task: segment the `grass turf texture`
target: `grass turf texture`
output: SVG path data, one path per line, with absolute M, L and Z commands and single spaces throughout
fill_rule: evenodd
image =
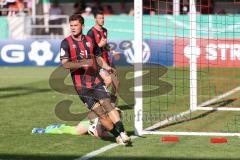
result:
M 44 127 L 53 123 L 62 123 L 74 125 L 78 123 L 77 121 L 65 121 L 58 118 L 55 113 L 55 107 L 58 102 L 65 99 L 72 100 L 71 112 L 76 114 L 87 111 L 86 107 L 81 103 L 78 97 L 59 93 L 51 89 L 49 85 L 49 77 L 55 68 L 21 67 L 6 68 L 2 67 L 0 71 L 1 75 L 0 81 L 1 85 L 0 90 L 0 115 L 1 119 L 0 128 L 0 159 L 72 159 L 83 155 L 113 142 L 110 141 L 97 139 L 90 136 L 52 135 L 32 135 L 30 130 L 34 127 Z M 210 144 L 210 137 L 180 137 L 180 142 L 176 144 L 163 144 L 160 140 L 160 136 L 152 136 L 148 135 L 134 140 L 133 147 L 119 147 L 97 156 L 95 159 L 121 159 L 125 158 L 138 159 L 220 159 L 238 159 L 240 158 L 237 148 L 239 148 L 239 139 L 235 137 L 229 139 L 228 144 Z M 146 75 L 144 78 L 144 90 L 157 89 L 154 91 L 144 93 L 144 113 L 150 117 L 143 122 L 145 127 L 165 119 L 164 115 L 173 115 L 188 109 L 189 89 L 189 81 L 187 80 L 189 73 L 187 68 L 163 68 L 152 67 L 145 70 Z M 239 112 L 206 112 L 200 111 L 191 115 L 193 120 L 180 119 L 168 126 L 160 129 L 168 131 L 210 131 L 239 132 L 240 126 L 238 119 L 240 116 Z M 127 130 L 131 135 L 133 132 L 133 111 L 131 107 L 133 103 L 133 94 L 130 92 L 133 86 L 132 73 L 127 73 L 131 68 L 128 67 L 119 69 L 121 84 L 121 94 L 124 98 L 119 101 L 119 105 L 124 111 L 124 121 Z M 206 100 L 237 86 L 237 82 L 226 86 L 226 82 L 218 81 L 217 86 L 212 81 L 210 86 L 208 79 L 212 78 L 219 79 L 219 74 L 209 74 L 209 70 L 199 72 L 199 83 L 200 103 Z M 230 105 L 240 106 L 239 102 L 236 98 L 239 93 L 233 95 L 222 100 Z M 221 69 L 215 69 L 214 73 L 224 71 Z M 207 91 L 208 85 L 215 90 Z M 227 78 L 239 79 L 234 75 Z M 71 84 L 71 82 L 68 78 L 65 82 Z M 151 118 L 157 115 L 161 115 L 156 118 Z M 126 105 L 123 99 L 130 105 Z M 216 93 L 216 87 L 219 92 Z M 233 70 L 237 73 L 237 69 Z M 150 86 L 150 81 L 153 86 Z M 225 86 L 226 89 L 220 86 Z M 218 106 L 218 104 L 213 105 Z

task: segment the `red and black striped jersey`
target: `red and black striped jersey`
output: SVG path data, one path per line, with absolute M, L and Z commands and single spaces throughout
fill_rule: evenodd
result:
M 95 27 L 93 27 L 88 31 L 87 35 L 91 37 L 97 44 L 101 41 L 101 38 L 103 38 L 107 39 L 107 29 L 103 27 L 102 26 L 102 31 L 97 30 Z M 102 56 L 106 63 L 110 65 L 112 63 L 110 58 L 108 54 L 108 49 L 107 51 L 106 47 L 101 47 L 102 55 Z
M 102 80 L 99 75 L 99 67 L 97 66 L 96 57 L 101 56 L 101 50 L 95 42 L 88 36 L 82 35 L 82 40 L 78 41 L 74 39 L 70 36 L 66 38 L 61 42 L 60 55 L 60 59 L 67 59 L 72 62 L 75 62 L 80 61 L 84 59 L 92 59 L 93 61 L 93 65 L 88 67 L 82 67 L 76 70 L 71 69 L 71 74 L 74 85 L 77 90 L 81 90 L 83 87 L 86 88 L 91 89 L 95 87 L 97 85 L 102 82 Z

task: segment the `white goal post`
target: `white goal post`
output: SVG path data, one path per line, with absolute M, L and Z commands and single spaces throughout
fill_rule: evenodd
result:
M 200 49 L 197 45 L 197 12 L 196 7 L 195 0 L 189 0 L 190 11 L 189 12 L 190 25 L 189 42 L 189 49 L 190 53 L 189 64 L 190 71 L 189 75 L 189 89 L 190 87 L 189 95 L 189 109 L 183 112 L 177 114 L 152 126 L 147 128 L 143 128 L 143 100 L 144 98 L 142 93 L 143 89 L 143 79 L 138 77 L 141 77 L 143 73 L 142 69 L 143 67 L 143 56 L 142 58 L 143 46 L 143 0 L 134 0 L 134 53 L 135 60 L 134 67 L 134 83 L 135 101 L 134 112 L 135 116 L 134 121 L 135 134 L 138 135 L 148 134 L 171 135 L 180 135 L 203 136 L 240 136 L 240 133 L 233 133 L 211 132 L 193 132 L 165 131 L 153 130 L 155 129 L 174 121 L 177 117 L 181 117 L 192 113 L 199 110 L 206 111 L 216 110 L 223 111 L 240 111 L 240 106 L 239 108 L 223 107 L 220 108 L 208 107 L 208 104 L 215 102 L 222 98 L 230 95 L 238 91 L 240 91 L 240 87 L 235 88 L 223 94 L 219 95 L 212 99 L 198 105 L 197 96 L 197 68 L 197 58 L 200 53 Z M 179 12 L 179 8 L 175 6 L 172 7 Z M 178 5 L 180 0 L 174 0 L 174 3 L 178 2 Z
M 142 83 L 142 67 L 143 59 L 142 55 L 143 49 L 143 30 L 142 26 L 143 26 L 142 18 L 143 14 L 142 9 L 143 11 L 143 5 L 142 0 L 134 0 L 134 87 L 134 93 L 135 101 L 134 112 L 135 116 L 134 120 L 135 132 L 136 135 L 142 135 L 143 127 L 142 117 L 143 113 L 143 101 L 142 92 L 143 88 Z

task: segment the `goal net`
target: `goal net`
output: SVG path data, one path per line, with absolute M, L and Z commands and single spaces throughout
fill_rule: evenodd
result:
M 229 1 L 218 0 L 214 1 L 208 0 L 147 0 L 145 1 L 135 0 L 134 4 L 135 14 L 134 18 L 135 58 L 135 119 L 135 130 L 136 134 L 163 134 L 172 135 L 239 136 L 240 126 L 239 120 L 240 102 L 240 39 L 240 16 L 235 9 L 240 3 L 235 0 Z

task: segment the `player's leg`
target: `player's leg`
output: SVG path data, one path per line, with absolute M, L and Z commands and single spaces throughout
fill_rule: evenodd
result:
M 59 129 L 60 132 L 64 134 L 79 135 L 83 135 L 88 133 L 88 129 L 90 124 L 90 120 L 86 117 L 86 118 L 80 121 L 77 126 L 62 125 Z
M 130 138 L 125 131 L 124 126 L 121 120 L 120 121 L 120 116 L 117 110 L 115 109 L 114 108 L 111 104 L 111 102 L 110 98 L 103 98 L 105 99 L 101 99 L 100 102 L 104 109 L 108 114 L 109 117 L 113 123 L 116 129 L 120 134 L 120 136 L 124 143 L 131 143 L 131 139 Z
M 99 73 L 102 78 L 104 81 L 106 87 L 109 88 L 110 85 L 112 85 L 111 94 L 111 103 L 114 104 L 116 103 L 118 94 L 119 92 L 119 88 L 120 82 L 119 80 L 116 72 L 111 73 L 111 74 L 106 71 L 107 70 L 101 69 L 100 69 Z M 111 67 L 115 68 L 114 64 L 111 64 Z
M 94 111 L 99 118 L 100 121 L 104 128 L 105 128 L 111 133 L 112 133 L 113 136 L 117 138 L 120 134 L 112 122 L 109 118 L 105 113 L 104 109 L 102 107 L 99 103 L 95 103 L 93 107 L 92 106 L 92 111 Z
M 118 111 L 112 106 L 110 98 L 103 98 L 105 99 L 101 99 L 100 102 L 104 109 L 107 113 L 112 122 L 113 122 L 120 133 L 123 132 L 125 132 L 124 126 L 120 118 L 120 115 Z
M 99 73 L 102 78 L 104 81 L 106 87 L 108 88 L 111 84 L 112 83 L 111 76 L 106 70 L 102 69 L 100 69 Z
M 100 86 L 97 86 L 95 90 L 95 94 L 94 94 L 96 99 L 98 99 L 101 105 L 107 113 L 109 117 L 113 123 L 117 131 L 119 132 L 122 139 L 124 143 L 130 143 L 131 140 L 130 139 L 127 135 L 125 131 L 124 126 L 121 120 L 120 121 L 120 116 L 117 110 L 112 106 L 110 97 L 108 93 L 103 86 L 99 85 Z
M 113 106 L 114 104 L 114 108 L 117 102 L 117 98 L 119 95 L 119 88 L 120 82 L 118 78 L 115 65 L 112 63 L 111 62 L 111 67 L 115 69 L 113 73 L 110 74 L 111 78 L 111 87 L 112 85 L 111 90 L 111 102 Z
M 88 134 L 90 131 L 90 134 L 94 136 L 97 137 L 106 137 L 104 138 L 111 137 L 115 137 L 107 130 L 106 129 L 106 128 L 102 126 L 101 122 L 98 121 L 99 119 L 97 115 L 92 111 L 90 111 L 88 115 L 88 118 L 90 122 L 90 124 L 88 128 Z M 117 108 L 118 112 L 122 113 L 121 112 L 121 110 Z M 92 131 L 92 134 L 91 133 Z
M 83 135 L 88 133 L 89 124 L 90 124 L 89 120 L 87 118 L 86 120 L 80 121 L 78 125 L 76 126 L 76 130 L 79 135 Z
M 98 116 L 99 120 L 103 126 L 105 128 L 116 137 L 118 137 L 120 134 L 116 129 L 114 125 L 107 115 L 106 115 L 104 110 L 96 98 L 95 91 L 95 89 L 83 89 L 81 94 L 80 92 L 79 95 L 84 104 L 85 103 L 89 110 L 93 111 L 97 116 Z M 103 96 L 108 96 L 108 94 L 107 94 Z
M 116 97 L 118 96 L 119 92 L 119 90 L 120 82 L 116 72 L 115 72 L 111 74 L 112 89 L 111 93 L 112 92 L 111 94 Z
M 102 107 L 99 103 L 95 103 L 95 104 L 92 108 L 93 111 L 95 111 L 93 112 L 97 114 L 99 118 L 101 123 L 107 130 L 111 130 L 113 128 L 113 124 L 106 115 L 105 112 Z
M 109 117 L 114 124 L 118 122 L 119 120 L 120 122 L 120 117 L 119 113 L 111 103 L 111 99 L 109 98 L 105 98 L 100 100 L 100 104 L 102 105 L 104 109 L 107 113 Z
M 78 135 L 86 134 L 87 132 L 86 127 L 82 126 L 83 122 L 80 122 L 78 126 L 71 126 L 63 124 L 56 124 L 50 125 L 45 128 L 45 133 L 50 134 L 63 134 Z

